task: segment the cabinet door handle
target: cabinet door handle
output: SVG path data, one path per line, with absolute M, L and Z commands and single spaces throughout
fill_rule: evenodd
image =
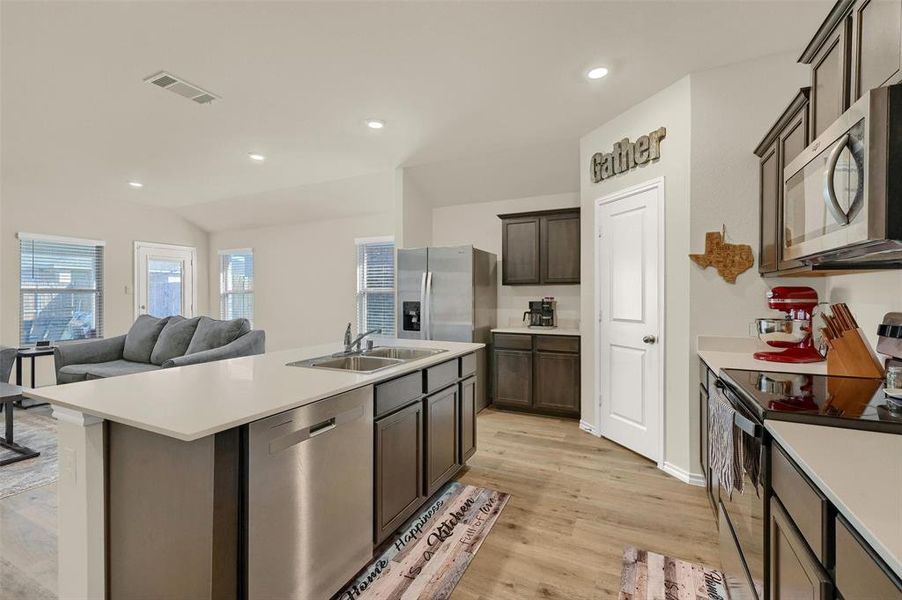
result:
M 643 342 L 647 344 L 653 344 L 657 341 L 655 336 L 653 335 L 647 335 L 642 338 Z

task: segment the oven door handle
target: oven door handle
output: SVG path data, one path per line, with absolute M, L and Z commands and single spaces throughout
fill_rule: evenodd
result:
M 761 437 L 761 426 L 743 415 L 737 410 L 734 400 L 730 399 L 726 389 L 726 385 L 718 379 L 714 384 L 716 388 L 722 391 L 729 402 L 733 407 L 734 418 L 733 419 L 734 425 L 749 435 L 756 438 Z
M 734 409 L 734 425 L 752 437 L 758 438 L 761 435 L 760 426 L 742 415 Z

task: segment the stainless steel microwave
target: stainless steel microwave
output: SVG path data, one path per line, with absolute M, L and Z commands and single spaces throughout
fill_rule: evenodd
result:
M 864 266 L 873 263 L 902 263 L 902 84 L 870 90 L 865 94 L 784 169 L 782 257 L 813 265 Z

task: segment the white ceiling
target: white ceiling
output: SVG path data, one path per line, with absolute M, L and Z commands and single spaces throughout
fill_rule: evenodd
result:
M 827 12 L 832 0 L 777 1 L 536 3 L 382 2 L 16 2 L 2 1 L 2 177 L 6 185 L 38 187 L 44 195 L 80 195 L 113 201 L 129 200 L 177 208 L 208 229 L 224 228 L 229 218 L 211 217 L 218 205 L 233 210 L 274 206 L 278 215 L 334 214 L 316 202 L 317 183 L 348 179 L 347 189 L 355 189 L 363 176 L 389 172 L 399 166 L 421 165 L 419 187 L 449 184 L 449 190 L 433 190 L 438 204 L 478 200 L 473 182 L 487 182 L 496 172 L 508 179 L 518 169 L 510 157 L 562 148 L 574 157 L 579 136 L 688 73 L 767 54 L 801 49 Z M 207 107 L 143 83 L 144 77 L 164 69 L 223 97 Z M 531 168 L 527 195 L 550 193 L 546 188 L 577 185 L 578 160 L 569 165 L 548 165 L 544 175 Z M 595 64 L 609 66 L 610 76 L 594 83 L 585 80 L 584 71 Z M 339 214 L 362 206 L 339 193 L 329 204 Z M 386 120 L 387 128 L 376 133 L 363 126 L 368 116 Z M 246 158 L 250 150 L 268 156 L 261 165 Z M 127 189 L 129 179 L 146 183 L 142 190 Z

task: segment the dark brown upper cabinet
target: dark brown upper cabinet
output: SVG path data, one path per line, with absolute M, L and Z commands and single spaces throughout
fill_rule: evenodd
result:
M 852 54 L 853 60 L 851 65 L 852 87 L 852 103 L 868 90 L 898 81 L 902 72 L 902 0 L 858 0 L 854 5 L 852 12 Z
M 811 65 L 811 117 L 812 131 L 809 141 L 817 137 L 856 100 L 864 93 L 873 88 L 896 83 L 902 80 L 902 0 L 837 0 L 801 56 L 798 62 Z
M 548 215 L 540 218 L 540 245 L 541 257 L 540 262 L 541 282 L 547 284 L 565 284 L 580 283 L 580 219 L 579 210 Z
M 577 284 L 580 280 L 580 208 L 565 209 L 498 215 L 502 222 L 502 285 Z
M 797 95 L 771 128 L 755 150 L 755 154 L 759 157 L 759 176 L 760 230 L 758 264 L 759 272 L 763 275 L 777 274 L 789 270 L 802 268 L 801 263 L 785 260 L 782 255 L 783 237 L 782 225 L 783 199 L 783 169 L 806 147 L 809 140 L 809 100 L 810 88 L 802 88 Z

